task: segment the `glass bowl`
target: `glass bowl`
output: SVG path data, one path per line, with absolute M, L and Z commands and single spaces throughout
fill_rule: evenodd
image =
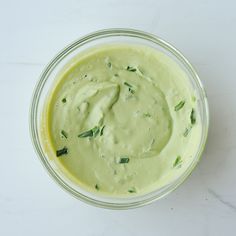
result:
M 203 152 L 207 137 L 209 124 L 209 115 L 207 98 L 202 84 L 195 70 L 185 57 L 175 48 L 165 41 L 151 34 L 136 30 L 130 29 L 106 29 L 89 34 L 77 40 L 68 46 L 52 59 L 50 63 L 45 68 L 40 77 L 33 94 L 30 112 L 30 131 L 33 145 L 40 160 L 52 178 L 64 189 L 75 197 L 85 202 L 95 206 L 113 209 L 125 209 L 143 206 L 156 200 L 161 198 L 174 190 L 189 176 L 198 162 Z M 89 48 L 105 43 L 130 43 L 146 45 L 156 49 L 167 55 L 179 65 L 186 73 L 193 88 L 196 92 L 198 97 L 198 104 L 202 126 L 202 131 L 201 140 L 196 154 L 192 162 L 184 172 L 176 179 L 167 185 L 150 193 L 144 195 L 124 198 L 102 196 L 85 190 L 71 181 L 56 165 L 51 157 L 45 152 L 40 131 L 41 130 L 43 110 L 47 97 L 50 92 L 57 74 L 75 55 Z

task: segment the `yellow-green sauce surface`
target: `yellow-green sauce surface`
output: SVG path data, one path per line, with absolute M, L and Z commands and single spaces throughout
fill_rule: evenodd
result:
M 192 162 L 200 143 L 202 127 L 197 104 L 197 98 L 186 74 L 172 59 L 155 49 L 141 45 L 113 44 L 93 48 L 77 56 L 61 71 L 48 98 L 44 115 L 46 121 L 42 135 L 53 160 L 57 163 L 58 167 L 67 177 L 86 190 L 93 192 L 115 197 L 141 195 L 158 189 L 170 183 L 180 176 Z

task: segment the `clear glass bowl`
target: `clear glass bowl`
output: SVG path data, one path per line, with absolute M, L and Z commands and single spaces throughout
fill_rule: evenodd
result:
M 75 197 L 85 202 L 95 206 L 113 209 L 125 209 L 143 206 L 156 200 L 161 198 L 171 192 L 181 184 L 191 173 L 201 157 L 207 138 L 209 123 L 209 115 L 207 98 L 202 84 L 195 70 L 185 57 L 176 49 L 168 43 L 157 37 L 148 33 L 130 29 L 108 29 L 95 32 L 84 37 L 74 42 L 61 51 L 46 67 L 40 77 L 33 94 L 32 102 L 30 112 L 30 129 L 32 140 L 35 150 L 44 166 L 50 175 L 61 187 L 69 192 Z M 196 91 L 198 98 L 198 103 L 202 125 L 202 135 L 200 144 L 197 152 L 192 162 L 186 170 L 178 179 L 159 189 L 144 195 L 124 198 L 108 197 L 101 196 L 94 193 L 88 192 L 78 186 L 65 176 L 50 158 L 44 149 L 40 132 L 41 127 L 42 113 L 45 103 L 46 98 L 52 87 L 57 74 L 64 66 L 69 61 L 77 54 L 91 47 L 102 44 L 109 43 L 117 43 L 132 43 L 146 45 L 157 49 L 172 58 L 185 72 L 187 74 L 191 84 Z

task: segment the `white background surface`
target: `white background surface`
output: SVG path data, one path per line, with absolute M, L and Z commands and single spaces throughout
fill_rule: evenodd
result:
M 235 1 L 200 0 L 196 1 L 118 0 L 107 0 L 93 1 L 89 0 L 39 1 L 6 1 L 0 0 L 0 145 L 1 149 L 0 162 L 0 236 L 16 235 L 20 236 L 37 235 L 80 235 L 93 236 L 112 235 L 116 236 L 125 235 L 151 235 L 202 236 L 235 235 L 236 215 L 236 51 L 236 6 Z M 195 66 L 207 91 L 210 107 L 211 123 L 208 142 L 202 160 L 189 179 L 172 194 L 157 202 L 143 208 L 125 211 L 116 211 L 94 208 L 78 201 L 59 188 L 47 174 L 38 160 L 31 144 L 28 128 L 28 113 L 33 89 L 44 66 L 55 54 L 70 42 L 92 31 L 110 27 L 129 27 L 144 30 L 162 37 L 177 47 Z

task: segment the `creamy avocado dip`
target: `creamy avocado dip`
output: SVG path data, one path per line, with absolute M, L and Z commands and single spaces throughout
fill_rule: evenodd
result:
M 59 74 L 47 100 L 43 117 L 42 139 L 50 157 L 64 174 L 74 182 L 86 190 L 105 195 L 116 196 L 131 196 L 143 194 L 153 191 L 170 183 L 180 176 L 192 162 L 199 146 L 201 135 L 201 123 L 197 103 L 197 98 L 186 74 L 176 62 L 161 52 L 147 46 L 123 44 L 110 44 L 89 49 L 74 57 L 62 70 Z

